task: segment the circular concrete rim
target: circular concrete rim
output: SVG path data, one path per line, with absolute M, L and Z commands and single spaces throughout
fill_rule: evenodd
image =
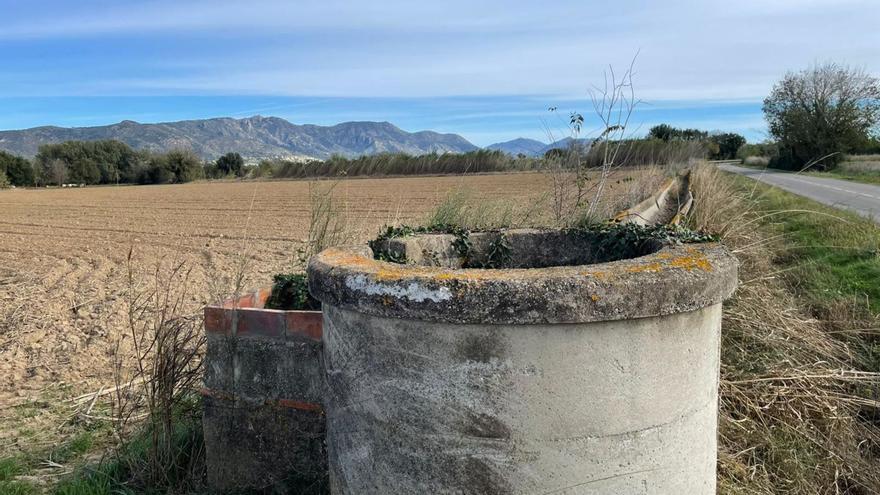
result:
M 454 269 L 391 263 L 373 259 L 372 252 L 366 245 L 327 249 L 311 258 L 308 268 L 309 289 L 312 295 L 325 304 L 376 316 L 438 322 L 485 324 L 525 324 L 594 322 L 658 316 L 691 311 L 722 302 L 733 293 L 737 282 L 737 260 L 724 246 L 718 243 L 703 243 L 666 246 L 651 254 L 635 258 L 591 265 L 509 269 Z

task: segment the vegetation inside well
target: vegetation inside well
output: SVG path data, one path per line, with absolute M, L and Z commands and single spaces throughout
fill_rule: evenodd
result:
M 457 260 L 452 266 L 464 268 L 530 268 L 601 263 L 633 258 L 651 254 L 666 245 L 718 241 L 717 236 L 701 231 L 694 231 L 682 226 L 643 226 L 632 224 L 606 222 L 597 224 L 546 231 L 548 238 L 555 240 L 537 249 L 534 257 L 520 255 L 514 258 L 512 249 L 519 234 L 514 231 L 500 230 L 471 230 L 455 226 L 443 225 L 386 227 L 379 235 L 369 243 L 375 259 L 401 264 L 410 263 L 434 266 L 447 266 L 438 260 L 438 254 L 427 248 L 421 250 L 422 260 L 407 259 L 407 254 L 395 248 L 387 241 L 420 235 L 447 234 L 454 236 L 450 246 Z M 489 241 L 477 242 L 477 237 L 481 234 L 489 234 Z

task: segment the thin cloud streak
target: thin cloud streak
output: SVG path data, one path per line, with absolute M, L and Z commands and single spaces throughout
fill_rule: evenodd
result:
M 446 130 L 489 134 L 529 129 L 528 113 L 546 108 L 548 99 L 574 111 L 577 102 L 587 100 L 589 87 L 600 82 L 609 64 L 618 68 L 628 65 L 634 54 L 640 52 L 635 73 L 636 95 L 647 103 L 646 113 L 685 122 L 710 122 L 705 112 L 731 119 L 729 128 L 760 121 L 760 101 L 785 72 L 828 60 L 864 67 L 877 75 L 880 12 L 874 2 L 863 0 L 745 0 L 734 3 L 725 1 L 671 0 L 661 3 L 625 0 L 612 5 L 599 1 L 563 0 L 552 3 L 453 0 L 427 3 L 400 0 L 352 3 L 339 0 L 155 1 L 102 0 L 25 2 L 2 0 L 4 16 L 0 45 L 5 70 L 0 75 L 0 94 L 29 103 L 55 96 L 81 101 L 93 96 L 185 98 L 217 97 L 213 114 L 244 116 L 251 112 L 303 115 L 321 119 L 322 111 L 344 121 L 363 115 L 424 128 L 440 125 Z M 208 113 L 196 102 L 165 108 L 159 113 L 169 118 L 194 117 Z M 391 107 L 363 109 L 340 107 L 339 101 L 390 101 L 397 98 Z M 118 108 L 91 107 L 90 114 L 118 115 Z M 65 120 L 44 101 L 48 122 Z M 493 101 L 515 99 L 514 107 L 492 108 Z M 431 104 L 439 99 L 453 106 L 458 114 Z M 8 122 L 16 116 L 8 112 L 3 125 L 22 127 Z M 261 105 L 239 106 L 239 101 L 259 101 Z

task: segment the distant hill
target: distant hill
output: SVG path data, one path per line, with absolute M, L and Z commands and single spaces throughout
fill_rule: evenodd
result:
M 241 119 L 219 118 L 150 124 L 143 124 L 127 120 L 113 125 L 75 128 L 67 128 L 48 126 L 16 131 L 0 131 L 0 149 L 24 156 L 34 156 L 40 144 L 55 143 L 71 140 L 96 140 L 115 139 L 126 143 L 134 148 L 162 152 L 177 148 L 191 149 L 204 159 L 214 159 L 228 152 L 237 152 L 247 159 L 254 160 L 265 158 L 326 158 L 335 153 L 349 157 L 384 152 L 403 152 L 416 155 L 433 152 L 468 152 L 479 148 L 457 134 L 443 134 L 431 131 L 407 132 L 387 122 L 347 122 L 332 126 L 297 125 L 276 117 L 255 116 Z
M 585 150 L 588 150 L 593 140 L 584 138 L 580 139 L 575 139 L 571 137 L 566 137 L 549 144 L 544 147 L 541 152 L 542 155 L 552 149 L 568 149 L 576 145 L 584 147 Z
M 486 149 L 495 150 L 499 150 L 512 155 L 523 154 L 527 156 L 536 157 L 542 156 L 551 149 L 568 149 L 576 142 L 583 146 L 588 147 L 593 140 L 587 139 L 580 139 L 576 140 L 571 137 L 567 137 L 548 144 L 546 144 L 540 141 L 526 138 L 519 138 L 509 141 L 497 143 L 487 146 Z
M 528 156 L 537 156 L 541 155 L 547 146 L 547 144 L 533 139 L 522 138 L 518 138 L 509 141 L 491 144 L 485 149 L 494 150 L 499 150 L 512 155 L 522 154 Z

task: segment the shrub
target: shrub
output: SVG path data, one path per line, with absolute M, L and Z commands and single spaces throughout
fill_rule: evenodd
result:
M 682 129 L 676 128 L 667 124 L 661 124 L 653 127 L 649 130 L 648 139 L 655 139 L 667 142 L 679 140 L 690 141 L 700 141 L 705 140 L 708 136 L 708 132 L 697 129 Z
M 744 164 L 751 166 L 758 166 L 765 167 L 769 165 L 770 159 L 766 157 L 758 156 L 747 156 L 743 161 Z
M 119 182 L 137 160 L 137 153 L 124 143 L 112 140 L 103 141 L 68 141 L 63 143 L 43 145 L 39 147 L 35 160 L 37 167 L 49 173 L 57 161 L 63 162 L 66 168 L 65 179 L 73 182 L 90 184 Z M 57 170 L 51 174 L 45 174 L 58 176 Z
M 188 182 L 202 178 L 204 172 L 200 160 L 196 154 L 189 150 L 178 150 L 169 151 L 165 156 L 168 169 L 173 175 L 173 181 L 179 183 Z
M 278 274 L 274 276 L 274 281 L 270 297 L 267 300 L 265 307 L 271 309 L 298 310 L 321 310 L 321 303 L 312 297 L 308 290 L 308 282 L 306 273 L 294 273 L 292 274 Z
M 227 175 L 234 175 L 237 177 L 243 176 L 244 170 L 244 161 L 241 155 L 237 153 L 227 153 L 219 158 L 216 162 L 217 171 L 224 176 Z
M 271 161 L 263 160 L 256 166 L 252 166 L 247 168 L 248 171 L 246 175 L 251 178 L 258 178 L 271 177 L 273 174 L 273 166 Z
M 742 145 L 737 151 L 736 158 L 743 160 L 751 156 L 764 157 L 769 159 L 778 154 L 778 145 L 773 142 L 763 142 L 765 143 L 746 144 Z
M 709 141 L 715 145 L 717 149 L 712 152 L 709 158 L 723 160 L 735 158 L 739 149 L 746 144 L 746 139 L 741 135 L 734 133 L 719 133 L 710 136 Z
M 58 144 L 48 144 L 40 147 L 33 168 L 25 159 L 18 159 L 13 162 L 15 173 L 14 185 L 26 185 L 33 184 L 37 178 L 47 183 L 59 184 L 66 182 L 93 184 L 128 183 L 154 184 L 187 182 L 205 177 L 205 173 L 200 160 L 191 150 L 173 150 L 165 154 L 133 150 L 124 143 L 117 141 L 69 141 Z M 0 154 L 0 163 L 7 161 Z

